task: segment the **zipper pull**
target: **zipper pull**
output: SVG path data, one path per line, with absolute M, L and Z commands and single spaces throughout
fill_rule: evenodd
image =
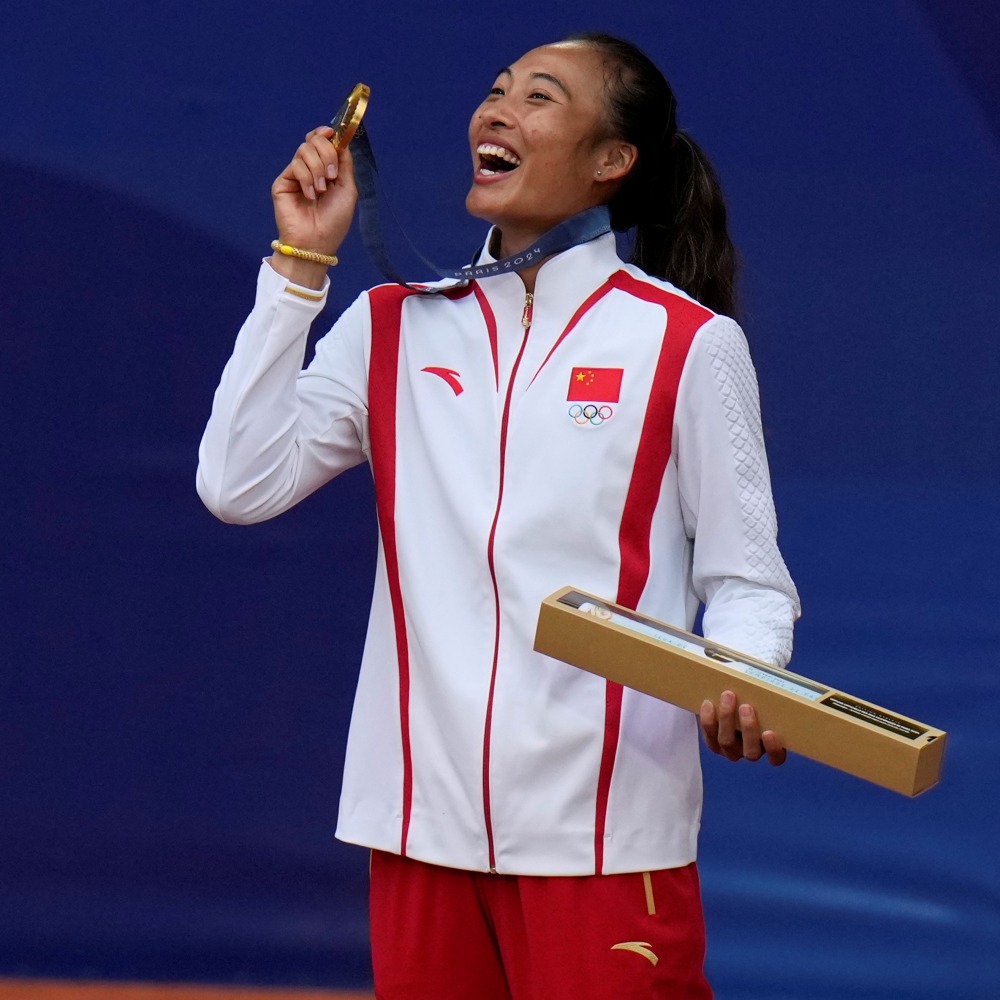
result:
M 524 329 L 528 330 L 532 324 L 533 306 L 533 294 L 530 292 L 526 292 L 525 297 L 524 310 L 523 310 L 521 322 Z

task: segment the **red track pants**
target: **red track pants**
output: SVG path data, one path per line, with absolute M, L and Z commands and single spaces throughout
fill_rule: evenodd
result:
M 705 931 L 696 866 L 643 873 L 553 877 L 494 875 L 439 867 L 374 850 L 371 875 L 371 934 L 376 996 L 381 1000 L 618 1000 L 662 998 L 673 1000 L 711 1000 L 712 992 L 704 976 Z

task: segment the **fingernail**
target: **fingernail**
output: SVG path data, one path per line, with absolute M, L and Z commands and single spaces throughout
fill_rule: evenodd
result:
M 753 711 L 751 705 L 741 705 L 739 710 L 739 714 L 741 718 L 746 719 L 752 718 Z
M 701 710 L 706 711 L 710 710 L 713 706 L 712 702 L 706 698 L 701 705 Z
M 328 179 L 332 180 L 336 179 L 337 173 L 337 168 L 335 164 L 332 163 L 327 165 L 326 174 Z
M 317 189 L 321 192 L 325 192 L 327 187 L 325 178 L 321 176 L 316 179 L 316 185 Z
M 726 709 L 731 709 L 735 703 L 735 695 L 731 692 L 726 692 L 722 693 L 721 701 L 722 707 Z
M 306 187 L 306 195 L 308 199 L 312 200 L 316 200 L 316 194 L 314 189 L 311 185 Z

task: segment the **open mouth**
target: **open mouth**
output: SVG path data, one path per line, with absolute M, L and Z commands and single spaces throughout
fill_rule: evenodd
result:
M 487 143 L 478 144 L 476 151 L 479 157 L 479 173 L 489 176 L 510 172 L 517 169 L 521 163 L 520 158 L 511 151 L 498 145 Z

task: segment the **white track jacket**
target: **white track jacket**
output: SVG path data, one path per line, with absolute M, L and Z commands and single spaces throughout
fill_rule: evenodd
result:
M 498 275 L 432 296 L 383 285 L 361 295 L 320 342 L 313 362 L 301 372 L 307 332 L 326 296 L 291 284 L 263 264 L 256 301 L 222 377 L 200 451 L 198 490 L 207 507 L 225 521 L 251 524 L 278 515 L 347 468 L 368 461 L 374 476 L 380 539 L 373 605 L 350 731 L 337 835 L 344 840 L 446 866 L 501 873 L 567 875 L 648 870 L 685 865 L 695 858 L 702 797 L 697 719 L 691 714 L 532 651 L 540 600 L 561 586 L 572 585 L 689 629 L 702 601 L 706 636 L 783 666 L 788 661 L 798 598 L 776 545 L 776 526 L 762 436 L 755 375 L 740 327 L 669 285 L 621 262 L 610 234 L 550 258 L 540 269 L 532 302 L 517 274 Z

